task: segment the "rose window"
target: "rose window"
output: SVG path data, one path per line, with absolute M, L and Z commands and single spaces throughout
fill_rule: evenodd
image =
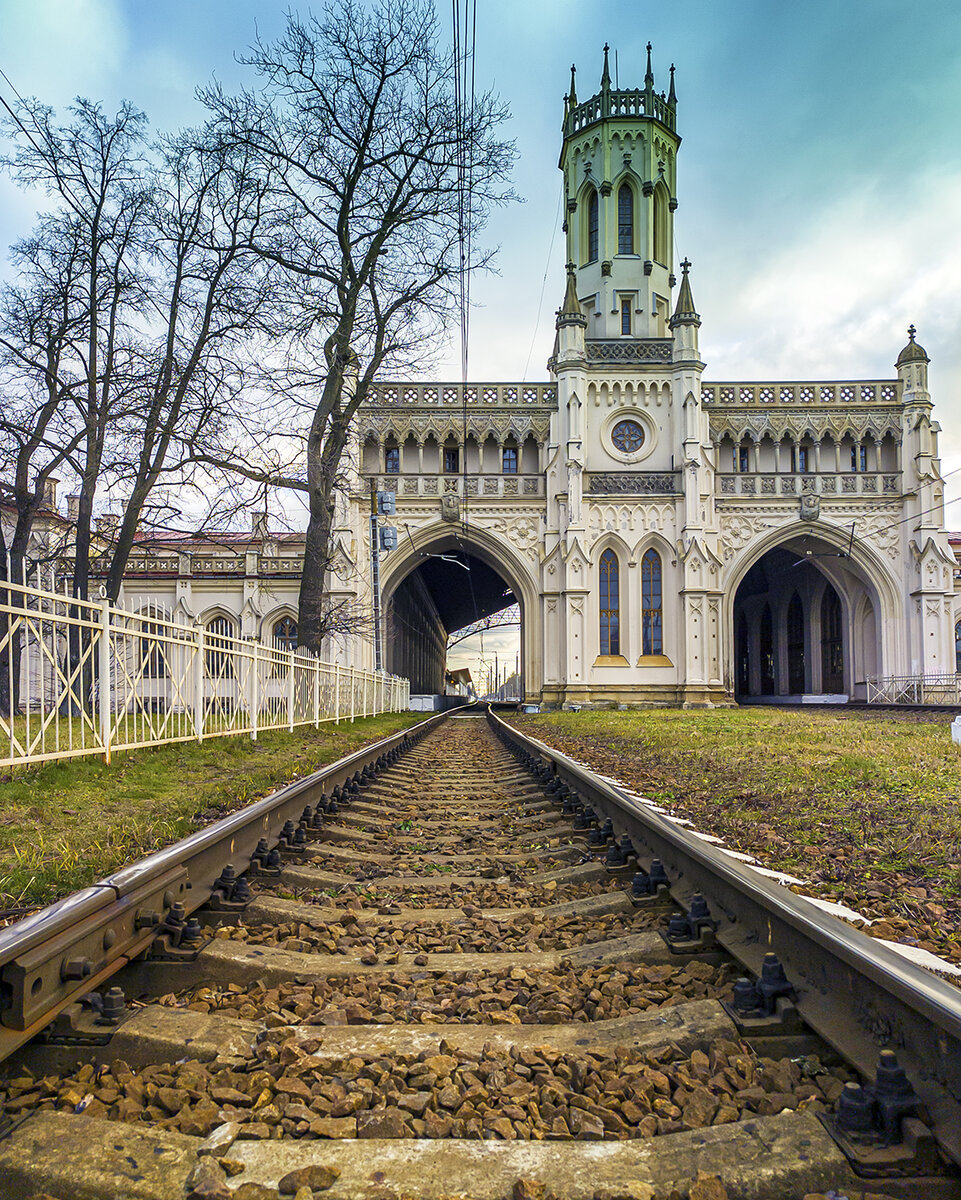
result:
M 614 446 L 623 453 L 634 453 L 640 449 L 644 441 L 644 431 L 640 424 L 632 420 L 624 420 L 617 423 L 614 427 L 611 435 Z

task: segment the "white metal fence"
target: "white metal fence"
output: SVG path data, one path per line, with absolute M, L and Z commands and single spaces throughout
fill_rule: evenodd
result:
M 256 739 L 259 731 L 349 719 L 409 708 L 409 681 L 383 673 L 360 670 L 323 661 L 312 654 L 237 638 L 216 628 L 187 625 L 152 606 L 138 613 L 103 602 L 79 601 L 53 591 L 0 581 L 0 767 L 101 753 L 108 762 L 113 751 L 242 733 Z
M 961 705 L 961 674 L 946 673 L 908 676 L 867 677 L 867 703 L 895 704 Z

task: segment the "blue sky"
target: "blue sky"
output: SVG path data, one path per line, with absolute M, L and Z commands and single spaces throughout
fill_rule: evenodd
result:
M 489 235 L 501 247 L 498 275 L 475 282 L 469 374 L 476 379 L 541 379 L 553 339 L 552 318 L 563 292 L 563 237 L 558 231 L 548 255 L 559 201 L 558 135 L 570 63 L 578 63 L 578 96 L 589 97 L 599 80 L 603 42 L 616 49 L 621 86 L 642 84 L 645 42 L 653 42 L 657 89 L 667 88 L 669 63 L 677 64 L 679 155 L 677 248 L 690 258 L 707 380 L 888 378 L 912 320 L 931 358 L 931 388 L 941 426 L 944 470 L 961 466 L 961 137 L 961 5 L 945 0 L 906 5 L 888 0 L 688 0 L 683 4 L 629 0 L 478 0 L 476 80 L 499 91 L 515 113 L 510 131 L 520 150 L 515 185 L 526 202 L 496 216 Z M 284 5 L 226 0 L 0 0 L 0 66 L 19 90 L 60 108 L 79 93 L 114 104 L 127 97 L 145 110 L 158 129 L 192 123 L 201 116 L 192 89 L 214 75 L 230 86 L 245 75 L 232 58 L 259 32 L 268 37 L 280 30 Z M 4 247 L 30 229 L 36 204 L 0 182 L 0 242 Z M 437 374 L 459 378 L 459 349 L 453 347 Z M 961 529 L 961 503 L 948 508 L 948 525 Z M 947 498 L 961 495 L 961 471 L 946 486 Z M 539 325 L 535 320 L 545 272 L 548 278 Z M 441 21 L 449 21 L 449 5 L 439 3 Z

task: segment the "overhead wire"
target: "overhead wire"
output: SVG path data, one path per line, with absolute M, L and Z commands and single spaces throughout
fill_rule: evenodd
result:
M 467 385 L 469 360 L 470 312 L 470 266 L 472 251 L 473 144 L 475 123 L 476 37 L 476 0 L 466 0 L 462 14 L 460 0 L 452 0 L 453 52 L 458 220 L 462 443 L 461 447 L 462 505 L 461 513 L 465 548 L 464 553 L 474 619 L 480 619 L 474 586 L 470 552 L 468 477 L 468 418 Z
M 543 305 L 557 231 L 560 220 L 564 190 L 563 178 L 559 183 L 557 207 L 550 240 L 534 325 L 531 342 L 523 374 L 523 382 L 526 382 L 529 368 L 538 334 Z

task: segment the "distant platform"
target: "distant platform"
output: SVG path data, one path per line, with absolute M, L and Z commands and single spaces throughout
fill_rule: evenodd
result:
M 454 708 L 460 707 L 470 702 L 468 697 L 440 694 L 411 694 L 409 707 L 411 711 L 439 712 Z
M 805 693 L 803 694 L 777 695 L 768 695 L 752 696 L 739 699 L 738 703 L 744 705 L 766 705 L 779 706 L 849 704 L 849 698 L 847 694 L 841 693 Z

